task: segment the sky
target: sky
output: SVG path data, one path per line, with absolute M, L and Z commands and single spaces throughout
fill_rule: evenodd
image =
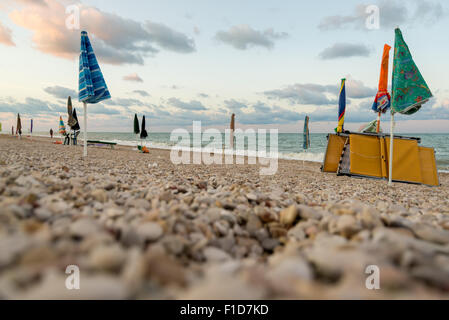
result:
M 342 78 L 346 78 L 347 107 L 345 128 L 354 130 L 377 117 L 370 109 L 377 90 L 382 52 L 384 44 L 394 45 L 394 28 L 399 26 L 416 63 L 434 96 L 420 111 L 411 116 L 397 115 L 397 132 L 449 132 L 449 43 L 446 32 L 449 28 L 449 7 L 446 1 L 421 0 L 395 1 L 341 1 L 251 0 L 241 1 L 191 0 L 81 0 L 0 0 L 0 119 L 4 131 L 10 131 L 19 111 L 25 132 L 29 126 L 29 119 L 33 118 L 35 131 L 46 131 L 57 128 L 60 115 L 67 119 L 66 107 L 68 95 L 72 96 L 78 116 L 83 116 L 82 105 L 77 98 L 80 31 L 87 31 L 113 99 L 88 106 L 88 131 L 131 132 L 134 114 L 146 115 L 149 132 L 169 131 L 175 128 L 191 128 L 193 120 L 201 120 L 203 127 L 223 128 L 228 126 L 231 114 L 235 112 L 237 126 L 244 128 L 277 128 L 282 132 L 301 132 L 304 116 L 309 114 L 311 132 L 328 132 L 336 128 L 339 86 Z M 384 131 L 389 129 L 389 115 L 382 116 Z M 373 11 L 368 10 L 374 5 L 378 10 L 378 28 Z M 374 22 L 374 27 L 367 27 L 366 22 Z M 79 11 L 79 28 L 75 23 Z M 393 54 L 391 50 L 390 68 Z

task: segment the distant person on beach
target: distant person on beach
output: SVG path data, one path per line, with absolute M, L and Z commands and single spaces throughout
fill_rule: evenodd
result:
M 50 134 L 52 140 L 53 137 L 53 131 L 54 130 L 50 129 Z

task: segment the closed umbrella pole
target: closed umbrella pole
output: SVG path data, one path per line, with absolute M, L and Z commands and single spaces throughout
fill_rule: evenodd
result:
M 87 157 L 87 103 L 85 102 L 83 103 L 84 109 L 84 145 L 83 156 L 86 157 Z
M 134 133 L 136 136 L 137 141 L 136 142 L 138 145 L 139 133 L 140 135 L 139 121 L 137 115 L 138 114 L 135 114 L 134 121 Z
M 235 122 L 235 114 L 233 113 L 231 117 L 230 130 L 230 147 L 232 151 L 234 148 L 234 140 Z

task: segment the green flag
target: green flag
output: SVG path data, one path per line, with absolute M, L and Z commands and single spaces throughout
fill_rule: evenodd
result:
M 395 32 L 395 45 L 393 67 L 392 94 L 392 112 L 396 112 L 409 115 L 415 113 L 421 108 L 422 104 L 426 103 L 432 96 L 432 94 L 421 74 L 414 62 L 408 47 L 403 38 L 400 29 L 396 27 Z

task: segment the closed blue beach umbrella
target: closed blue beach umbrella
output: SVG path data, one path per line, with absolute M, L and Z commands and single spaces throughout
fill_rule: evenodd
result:
M 87 103 L 94 104 L 110 98 L 111 97 L 91 44 L 86 31 L 81 31 L 81 49 L 79 61 L 79 101 L 84 103 L 84 151 L 83 155 L 87 157 Z

